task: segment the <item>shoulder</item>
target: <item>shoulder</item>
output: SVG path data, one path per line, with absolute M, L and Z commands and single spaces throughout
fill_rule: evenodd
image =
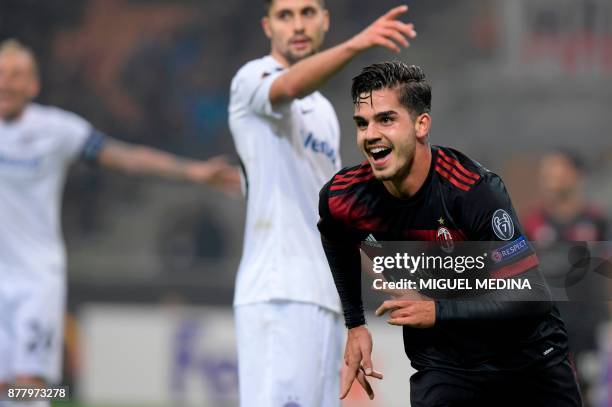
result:
M 264 57 L 249 61 L 238 70 L 232 81 L 233 84 L 246 81 L 257 82 L 276 72 L 280 72 L 284 69 L 279 65 L 270 57 Z
M 512 203 L 505 185 L 501 177 L 495 173 L 490 171 L 479 163 L 456 150 L 438 146 L 434 167 L 440 183 L 443 197 L 448 207 L 452 209 L 457 214 L 457 218 L 470 225 L 483 223 L 483 219 L 490 217 L 499 209 L 513 212 Z
M 87 127 L 88 123 L 87 121 L 75 113 L 53 106 L 42 105 L 32 103 L 28 109 L 28 114 L 32 120 L 45 123 L 45 125 L 51 126 L 54 128 L 77 127 Z
M 454 149 L 446 147 L 433 147 L 437 150 L 434 164 L 434 168 L 442 184 L 446 186 L 449 194 L 459 197 L 461 201 L 468 203 L 481 200 L 485 201 L 505 201 L 508 194 L 504 183 L 501 177 L 497 174 L 489 170 L 477 161 Z
M 329 187 L 330 191 L 336 191 L 340 193 L 350 193 L 360 186 L 362 186 L 374 178 L 372 170 L 368 162 L 364 162 L 358 165 L 350 167 L 345 167 L 336 173 L 329 182 Z
M 491 182 L 495 182 L 495 178 L 499 178 L 497 175 L 491 172 L 479 163 L 457 150 L 451 148 L 439 146 L 433 146 L 434 155 L 433 159 L 434 161 L 433 166 L 442 183 L 446 185 L 452 190 L 461 194 L 486 185 Z
M 362 164 L 350 167 L 346 167 L 337 172 L 323 188 L 320 195 L 321 200 L 329 209 L 329 213 L 336 218 L 344 218 L 349 215 L 352 208 L 359 203 L 370 190 L 372 183 L 375 179 L 370 166 L 366 161 Z
M 335 110 L 330 100 L 321 93 L 319 91 L 315 91 L 314 94 L 318 103 L 330 109 L 335 111 Z

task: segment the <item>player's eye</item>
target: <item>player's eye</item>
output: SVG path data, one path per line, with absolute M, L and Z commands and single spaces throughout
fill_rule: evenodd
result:
M 384 124 L 390 124 L 394 121 L 392 117 L 390 116 L 383 116 L 380 120 L 381 123 Z
M 302 11 L 302 15 L 306 17 L 312 17 L 316 15 L 316 11 L 315 9 L 311 7 L 307 7 Z
M 357 128 L 361 130 L 367 128 L 368 124 L 366 121 L 360 120 L 356 120 L 355 123 Z
M 277 17 L 281 20 L 285 21 L 289 20 L 292 16 L 292 13 L 288 10 L 281 10 L 277 15 Z

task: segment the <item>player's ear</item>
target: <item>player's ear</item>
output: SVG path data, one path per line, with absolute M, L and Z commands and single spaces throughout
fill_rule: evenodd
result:
M 330 23 L 330 17 L 329 12 L 326 8 L 322 10 L 324 22 L 324 32 L 328 32 Z
M 270 26 L 270 20 L 268 16 L 264 16 L 261 21 L 261 24 L 264 32 L 266 36 L 271 40 L 272 34 Z
M 421 139 L 427 136 L 429 132 L 431 124 L 431 116 L 427 113 L 423 113 L 416 117 L 415 124 L 415 129 L 417 138 Z

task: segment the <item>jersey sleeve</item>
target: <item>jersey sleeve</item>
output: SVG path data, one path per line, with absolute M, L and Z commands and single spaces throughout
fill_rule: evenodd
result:
M 490 278 L 511 278 L 537 266 L 538 260 L 533 248 L 526 238 L 505 186 L 500 177 L 490 172 L 483 176 L 482 180 L 466 193 L 461 211 L 463 227 L 471 241 L 480 241 L 490 257 L 489 265 Z
M 61 150 L 68 161 L 72 161 L 79 157 L 87 161 L 95 161 L 104 143 L 105 137 L 101 132 L 97 130 L 87 121 L 81 117 L 75 114 L 58 109 L 55 122 L 58 129 L 57 133 L 62 138 L 61 143 Z
M 330 182 L 324 186 L 320 193 L 319 209 L 320 217 L 318 225 L 321 236 L 322 243 L 342 305 L 346 325 L 349 329 L 366 324 L 361 294 L 361 263 L 358 239 L 352 238 L 350 233 L 342 224 L 332 216 L 329 207 L 329 192 Z
M 270 101 L 269 95 L 271 87 L 275 80 L 285 72 L 281 69 L 278 69 L 269 67 L 265 67 L 257 63 L 251 63 L 240 70 L 232 82 L 231 89 L 231 107 L 238 109 L 247 109 L 258 115 L 275 119 L 279 119 L 290 111 L 290 102 L 273 105 Z

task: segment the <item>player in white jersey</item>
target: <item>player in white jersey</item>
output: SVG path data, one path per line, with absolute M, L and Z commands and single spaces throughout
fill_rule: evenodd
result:
M 95 130 L 90 123 L 76 115 L 57 108 L 39 105 L 31 102 L 38 92 L 39 84 L 35 59 L 30 50 L 14 40 L 8 40 L 0 44 L 0 395 L 10 385 L 22 386 L 27 385 L 42 386 L 46 383 L 56 383 L 60 378 L 63 321 L 66 285 L 66 262 L 60 222 L 61 198 L 66 172 L 70 164 L 78 158 L 96 162 L 101 165 L 132 173 L 148 174 L 209 184 L 230 189 L 239 186 L 239 172 L 220 159 L 206 162 L 182 159 L 173 155 L 149 148 L 116 141 Z M 20 401 L 19 406 L 45 406 L 41 402 L 29 404 Z
M 416 35 L 412 26 L 397 19 L 408 10 L 405 6 L 394 8 L 351 39 L 323 52 L 317 53 L 329 25 L 329 16 L 322 0 L 267 0 L 262 26 L 271 43 L 271 55 L 250 62 L 241 68 L 232 81 L 229 111 L 229 123 L 247 182 L 247 211 L 243 254 L 238 273 L 234 303 L 236 317 L 241 405 L 250 407 L 293 406 L 338 406 L 341 343 L 343 331 L 339 316 L 340 306 L 316 227 L 318 192 L 340 166 L 338 121 L 333 106 L 316 90 L 359 53 L 375 46 L 383 46 L 397 52 Z

